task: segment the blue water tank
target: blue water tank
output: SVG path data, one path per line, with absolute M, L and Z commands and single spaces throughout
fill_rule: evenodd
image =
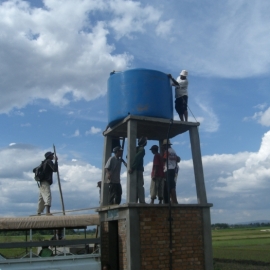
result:
M 133 69 L 122 72 L 111 73 L 108 82 L 107 90 L 108 104 L 108 125 L 111 127 L 116 124 L 130 114 L 133 115 L 172 119 L 173 117 L 173 110 L 172 91 L 169 78 L 165 73 L 159 71 L 139 68 L 141 69 Z

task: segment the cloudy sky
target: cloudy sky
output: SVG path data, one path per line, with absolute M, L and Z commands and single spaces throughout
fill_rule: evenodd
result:
M 189 94 L 190 120 L 202 123 L 199 128 L 208 201 L 215 205 L 211 210 L 212 223 L 223 222 L 232 223 L 269 219 L 270 165 L 270 88 L 270 34 L 270 2 L 263 0 L 254 1 L 236 0 L 215 1 L 177 0 L 158 1 L 92 0 L 44 0 L 26 1 L 16 0 L 0 1 L 0 121 L 1 129 L 0 152 L 0 216 L 22 216 L 35 214 L 38 195 L 38 189 L 33 177 L 32 169 L 40 163 L 46 151 L 51 151 L 55 143 L 59 159 L 59 168 L 66 210 L 98 206 L 99 197 L 96 182 L 101 180 L 103 143 L 102 132 L 108 123 L 107 108 L 107 80 L 112 70 L 121 71 L 133 68 L 147 68 L 169 73 L 176 77 L 183 68 L 189 71 Z M 178 201 L 182 203 L 196 203 L 195 181 L 193 176 L 189 134 L 182 134 L 172 140 L 174 149 L 182 158 L 177 186 Z M 148 149 L 145 159 L 145 186 L 148 203 L 152 155 Z M 56 177 L 53 186 L 53 212 L 61 209 L 58 187 Z M 124 191 L 126 186 L 126 171 L 122 170 L 122 180 Z M 148 146 L 155 143 L 150 141 Z

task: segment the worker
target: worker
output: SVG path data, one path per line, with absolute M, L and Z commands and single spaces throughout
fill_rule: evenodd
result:
M 171 80 L 172 81 L 172 85 L 175 86 L 175 109 L 179 115 L 180 120 L 183 121 L 185 120 L 187 123 L 188 119 L 188 113 L 187 109 L 188 103 L 188 82 L 187 77 L 188 73 L 186 70 L 182 70 L 179 77 L 175 80 L 170 73 L 168 76 Z
M 167 190 L 164 190 L 164 192 L 168 192 L 170 196 L 172 204 L 178 204 L 176 193 L 176 184 L 174 178 L 175 180 L 175 169 L 177 165 L 177 157 L 176 153 L 172 147 L 171 148 L 171 144 L 170 140 L 165 139 L 163 141 L 163 145 L 164 155 L 163 157 L 165 165 L 165 174 L 167 182 Z M 167 162 L 168 164 L 168 169 L 167 166 Z
M 151 204 L 154 204 L 154 201 L 158 195 L 159 203 L 160 204 L 161 204 L 163 200 L 164 179 L 163 163 L 163 159 L 161 155 L 158 152 L 159 147 L 157 145 L 153 145 L 150 149 L 152 152 L 154 156 L 153 161 L 153 165 L 151 175 L 151 184 L 150 188 Z
M 132 164 L 131 167 L 128 172 L 131 174 L 136 170 L 137 174 L 137 180 L 136 178 L 137 184 L 137 188 L 136 192 L 137 196 L 137 202 L 139 199 L 139 203 L 144 203 L 145 205 L 145 194 L 144 183 L 144 179 L 143 175 L 144 169 L 143 163 L 144 163 L 145 150 L 144 148 L 147 144 L 147 138 L 143 136 L 138 141 L 138 143 L 137 152 L 135 156 Z
M 119 146 L 118 146 L 113 149 L 114 156 L 110 157 L 107 162 L 105 166 L 106 174 L 109 184 L 109 198 L 110 196 L 109 203 L 112 204 L 120 204 L 121 202 L 122 193 L 122 189 L 120 177 L 121 169 L 122 157 L 123 149 Z

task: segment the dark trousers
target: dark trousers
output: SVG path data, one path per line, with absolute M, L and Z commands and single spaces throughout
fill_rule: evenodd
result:
M 164 183 L 164 203 L 169 203 L 170 196 L 171 192 L 171 190 L 176 188 L 175 179 L 174 181 L 175 173 L 175 169 L 169 169 L 168 172 L 168 180 L 167 177 L 167 172 L 165 172 L 166 181 Z
M 168 190 L 167 181 L 164 181 L 164 195 L 163 200 L 165 204 L 169 203 Z
M 119 204 L 121 203 L 122 189 L 121 184 L 119 183 L 109 183 L 109 203 L 112 204 Z

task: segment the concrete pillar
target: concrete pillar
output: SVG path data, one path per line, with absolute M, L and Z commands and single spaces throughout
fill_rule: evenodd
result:
M 136 154 L 136 148 L 137 128 L 137 122 L 134 120 L 129 120 L 127 124 L 128 149 L 127 168 L 127 170 L 129 170 Z M 137 176 L 137 172 L 136 170 L 131 174 L 127 173 L 127 197 L 126 202 L 129 203 L 133 203 L 137 202 L 137 194 L 136 196 L 137 188 L 137 180 L 136 182 Z
M 190 137 L 191 146 L 193 161 L 195 179 L 197 195 L 197 198 L 198 204 L 207 204 L 207 198 L 206 194 L 204 178 L 202 162 L 201 156 L 200 141 L 199 137 L 198 128 L 196 127 L 191 127 L 189 131 Z
M 163 148 L 163 139 L 161 140 L 159 140 L 159 153 L 163 156 L 164 153 Z
M 210 208 L 204 208 L 203 211 L 203 226 L 204 244 L 204 253 L 205 265 L 205 269 L 210 270 L 214 270 L 213 261 L 212 241 L 211 228 L 211 227 Z
M 104 149 L 103 153 L 102 170 L 102 177 L 101 190 L 101 194 L 100 205 L 103 206 L 109 205 L 109 190 L 108 186 L 107 179 L 105 179 L 105 170 L 104 168 L 108 159 L 109 159 L 111 155 L 112 141 L 112 137 L 110 136 L 105 136 L 104 139 Z
M 127 269 L 130 270 L 137 270 L 141 268 L 141 260 L 140 251 L 141 253 L 140 244 L 140 222 L 139 218 L 138 209 L 136 208 L 129 208 L 127 212 L 127 216 L 126 221 L 127 219 Z

